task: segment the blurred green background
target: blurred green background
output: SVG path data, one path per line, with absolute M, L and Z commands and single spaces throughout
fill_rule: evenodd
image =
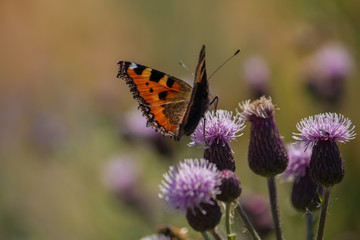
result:
M 0 239 L 137 239 L 155 232 L 158 223 L 167 223 L 188 227 L 183 215 L 176 215 L 166 212 L 157 196 L 162 176 L 169 166 L 185 158 L 202 157 L 202 150 L 187 146 L 191 139 L 186 137 L 175 143 L 169 138 L 156 138 L 147 131 L 148 136 L 142 136 L 143 120 L 140 128 L 131 129 L 132 120 L 127 117 L 138 107 L 124 82 L 116 77 L 118 60 L 129 60 L 144 64 L 191 82 L 193 77 L 177 63 L 180 59 L 194 72 L 201 45 L 206 43 L 208 75 L 239 48 L 240 53 L 210 79 L 211 94 L 219 97 L 219 108 L 235 111 L 238 103 L 250 98 L 251 87 L 244 79 L 243 68 L 246 61 L 253 56 L 260 56 L 267 63 L 269 72 L 268 93 L 280 110 L 276 114 L 277 123 L 286 143 L 291 141 L 296 124 L 301 118 L 327 111 L 335 111 L 349 117 L 357 127 L 360 122 L 360 86 L 358 66 L 360 54 L 360 1 L 354 0 L 286 1 L 282 0 L 260 1 L 243 0 L 215 1 L 136 0 L 130 1 L 57 0 L 0 1 Z M 344 181 L 333 188 L 324 239 L 360 239 L 360 190 L 359 186 L 360 150 L 359 140 L 355 139 L 347 144 L 340 144 L 346 171 Z M 329 42 L 341 43 L 350 53 L 354 65 L 344 79 L 344 91 L 336 105 L 324 103 L 307 91 L 305 78 L 309 59 L 316 51 Z M 232 144 L 235 154 L 238 175 L 242 182 L 244 195 L 267 194 L 266 180 L 252 173 L 247 164 L 247 151 L 249 132 L 248 126 L 244 135 Z M 303 214 L 295 211 L 291 206 L 289 196 L 291 184 L 278 184 L 283 229 L 287 239 L 304 239 L 305 219 Z M 121 195 L 109 185 L 109 164 L 114 159 L 129 159 L 133 170 L 128 177 L 135 179 L 129 194 Z M 121 165 L 117 169 L 125 175 L 127 168 Z M 235 225 L 234 229 L 241 231 L 240 225 Z

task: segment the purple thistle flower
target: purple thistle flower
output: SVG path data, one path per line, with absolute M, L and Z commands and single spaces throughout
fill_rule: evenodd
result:
M 192 135 L 192 142 L 188 145 L 192 146 L 197 145 L 205 145 L 209 146 L 215 143 L 224 145 L 235 139 L 243 134 L 238 132 L 244 131 L 245 126 L 244 121 L 237 116 L 233 116 L 233 114 L 231 111 L 221 110 L 220 109 L 215 111 L 208 111 L 205 115 L 205 135 L 204 132 L 204 122 L 202 119 L 199 123 L 196 129 Z
M 235 171 L 235 163 L 232 150 L 230 145 L 230 141 L 233 140 L 242 135 L 241 131 L 245 128 L 244 121 L 237 116 L 233 116 L 233 112 L 222 110 L 216 110 L 218 111 L 207 112 L 205 115 L 205 135 L 204 132 L 204 121 L 200 121 L 196 129 L 192 135 L 193 142 L 189 144 L 190 146 L 197 145 L 205 145 L 204 158 L 215 164 L 218 170 L 231 169 L 229 170 Z
M 356 133 L 354 131 L 355 126 L 351 126 L 352 123 L 350 119 L 346 118 L 341 114 L 333 113 L 324 113 L 302 119 L 296 126 L 300 133 L 294 133 L 293 138 L 297 140 L 305 142 L 306 147 L 316 145 L 318 141 L 324 141 L 339 142 L 344 143 L 355 138 Z
M 200 205 L 203 204 L 214 204 L 212 197 L 220 192 L 219 188 L 221 181 L 215 164 L 211 163 L 204 159 L 185 159 L 184 162 L 179 163 L 176 168 L 172 166 L 167 173 L 164 174 L 164 179 L 160 187 L 160 193 L 159 197 L 164 199 L 167 206 L 172 210 L 179 210 L 185 212 L 190 209 L 194 213 L 195 209 L 200 209 L 205 215 L 204 210 Z
M 306 174 L 306 170 L 309 165 L 310 160 L 312 152 L 310 148 L 306 148 L 304 143 L 300 142 L 296 142 L 298 143 L 292 143 L 287 145 L 288 157 L 289 161 L 288 165 L 286 169 L 281 175 L 281 179 L 284 181 L 298 181 L 298 179 Z
M 311 158 L 309 165 L 309 172 L 310 176 L 314 182 L 324 187 L 330 187 L 338 183 L 343 179 L 344 173 L 344 167 L 342 158 L 338 147 L 336 143 L 340 142 L 344 143 L 355 138 L 355 134 L 354 130 L 355 126 L 351 126 L 352 124 L 350 120 L 342 115 L 334 113 L 326 113 L 324 114 L 320 114 L 301 120 L 301 122 L 297 124 L 297 128 L 301 133 L 295 133 L 294 138 L 303 142 L 304 142 L 306 147 L 310 146 L 313 147 Z

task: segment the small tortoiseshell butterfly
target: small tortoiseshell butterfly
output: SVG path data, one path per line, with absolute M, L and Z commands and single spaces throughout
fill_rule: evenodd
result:
M 194 87 L 192 87 L 184 81 L 164 73 L 139 64 L 127 61 L 123 61 L 117 62 L 120 66 L 117 77 L 125 80 L 130 89 L 133 96 L 139 103 L 139 108 L 147 120 L 147 126 L 153 128 L 166 136 L 172 137 L 176 140 L 180 140 L 183 135 L 189 135 L 194 132 L 200 120 L 209 107 L 210 102 L 205 60 L 205 47 L 203 44 L 200 54 L 198 63 L 195 74 Z

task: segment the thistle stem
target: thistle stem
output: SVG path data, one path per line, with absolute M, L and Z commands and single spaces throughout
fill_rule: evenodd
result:
M 209 231 L 212 235 L 215 240 L 224 240 L 224 238 L 218 231 L 216 227 L 215 228 Z
M 327 212 L 328 205 L 331 191 L 331 187 L 328 187 L 324 189 L 324 201 L 321 206 L 321 210 L 319 223 L 318 227 L 317 240 L 322 240 L 323 238 L 324 233 L 325 223 Z
M 201 233 L 205 240 L 211 240 L 208 234 L 204 231 L 202 232 Z
M 305 215 L 306 219 L 306 239 L 309 240 L 313 240 L 314 235 L 313 230 L 313 226 L 314 218 L 312 213 L 311 212 L 307 212 Z
M 275 179 L 274 177 L 270 177 L 268 178 L 267 179 L 268 187 L 270 203 L 273 219 L 275 227 L 275 231 L 276 239 L 278 240 L 282 240 L 284 239 L 282 231 L 280 217 L 278 203 L 276 185 Z
M 231 234 L 231 230 L 230 219 L 230 204 L 232 204 L 227 202 L 226 205 L 226 212 L 225 219 L 226 231 L 228 238 Z
M 239 214 L 242 219 L 244 224 L 246 225 L 247 229 L 252 237 L 253 239 L 257 240 L 261 240 L 261 239 L 253 226 L 247 216 L 247 215 L 240 204 L 239 202 L 238 205 L 236 208 L 236 212 Z

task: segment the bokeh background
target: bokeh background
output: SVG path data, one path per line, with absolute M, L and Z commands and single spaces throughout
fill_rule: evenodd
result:
M 221 1 L 123 0 L 86 1 L 82 0 L 64 1 L 55 0 L 11 1 L 0 1 L 0 239 L 137 239 L 155 232 L 158 223 L 168 223 L 183 227 L 188 227 L 183 215 L 174 215 L 166 212 L 158 198 L 158 186 L 164 173 L 168 167 L 185 158 L 202 157 L 202 150 L 186 145 L 192 140 L 186 137 L 175 143 L 170 139 L 161 137 L 146 129 L 144 120 L 136 109 L 137 105 L 124 81 L 116 78 L 118 60 L 129 60 L 144 64 L 178 77 L 192 83 L 192 75 L 177 63 L 180 59 L 194 72 L 202 43 L 207 45 L 207 70 L 209 75 L 239 48 L 242 52 L 229 62 L 210 79 L 211 94 L 220 98 L 218 108 L 235 111 L 239 103 L 262 93 L 272 96 L 274 102 L 280 110 L 275 115 L 281 133 L 287 143 L 292 141 L 292 133 L 297 131 L 295 125 L 301 118 L 327 111 L 342 113 L 360 126 L 360 77 L 358 68 L 360 59 L 360 2 L 356 0 L 285 1 L 281 0 L 262 1 L 238 0 Z M 360 239 L 359 139 L 355 139 L 347 144 L 340 144 L 346 170 L 344 181 L 333 188 L 324 239 Z M 267 194 L 266 180 L 252 173 L 247 164 L 247 151 L 249 132 L 247 127 L 244 135 L 232 144 L 235 154 L 237 173 L 243 184 L 243 198 Z M 278 187 L 283 228 L 287 239 L 305 239 L 305 219 L 303 214 L 294 210 L 290 203 L 290 183 L 279 183 Z M 234 229 L 240 232 L 244 230 L 239 219 L 235 218 Z M 267 239 L 275 238 L 270 234 Z

